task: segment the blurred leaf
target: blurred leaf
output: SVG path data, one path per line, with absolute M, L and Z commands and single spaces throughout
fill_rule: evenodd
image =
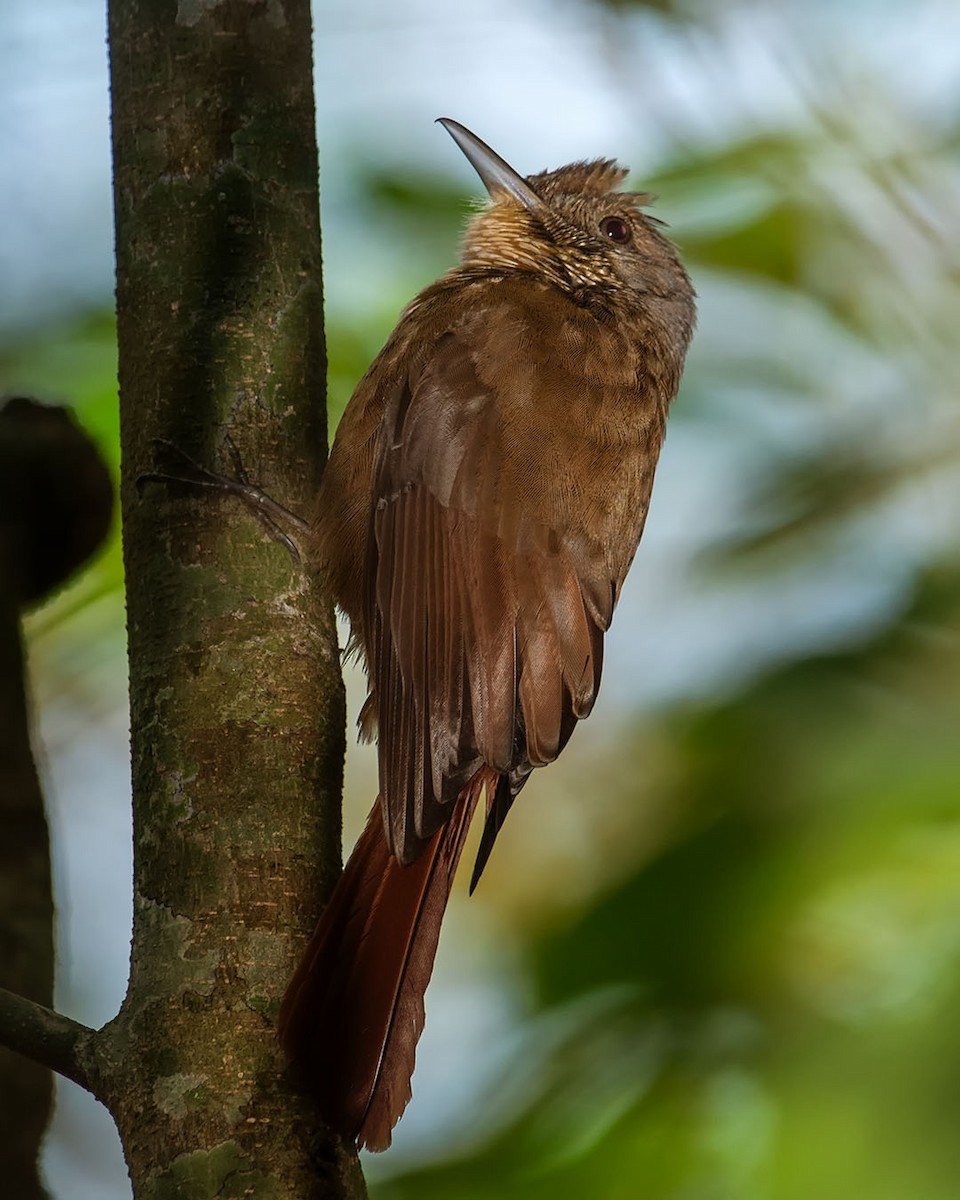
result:
M 683 241 L 692 259 L 712 268 L 753 274 L 795 287 L 802 282 L 809 232 L 805 227 L 804 214 L 786 204 L 780 204 L 766 212 L 759 218 L 732 231 L 712 237 L 699 236 L 688 232 Z
M 742 516 L 736 530 L 728 537 L 714 542 L 701 556 L 703 566 L 723 565 L 732 570 L 747 559 L 773 550 L 784 556 L 811 552 L 821 539 L 835 539 L 848 520 L 871 510 L 906 484 L 929 478 L 938 468 L 945 467 L 955 474 L 960 464 L 960 445 L 944 442 L 921 451 L 902 449 L 898 458 L 874 448 L 868 455 L 859 445 L 822 448 L 792 460 L 778 459 L 775 472 L 761 473 L 744 495 Z
M 550 1006 L 588 990 L 621 983 L 639 986 L 651 1005 L 682 1011 L 694 1006 L 740 1002 L 750 990 L 743 959 L 748 957 L 748 946 L 737 947 L 736 938 L 749 942 L 773 897 L 778 876 L 778 838 L 759 823 L 730 815 L 680 841 L 589 911 L 573 926 L 536 947 L 532 963 L 539 1002 Z M 735 806 L 738 797 L 727 794 L 724 801 Z
M 454 228 L 460 223 L 456 215 L 465 212 L 471 199 L 446 176 L 407 175 L 370 168 L 363 176 L 362 183 L 363 192 L 369 202 L 407 220 L 429 224 L 433 230 L 439 225 Z

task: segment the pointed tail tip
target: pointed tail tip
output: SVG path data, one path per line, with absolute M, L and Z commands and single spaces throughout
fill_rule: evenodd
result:
M 401 866 L 390 851 L 376 804 L 295 973 L 282 1006 L 279 1033 L 294 1079 L 316 1102 L 320 1115 L 339 1136 L 373 1152 L 390 1147 L 393 1129 L 411 1099 L 416 1046 L 424 1021 L 424 995 L 431 975 L 444 911 L 479 789 L 475 784 L 462 792 L 449 818 L 410 866 Z
M 406 1106 L 406 1104 L 394 1114 L 390 1114 L 385 1118 L 378 1114 L 375 1119 L 371 1119 L 369 1113 L 359 1130 L 355 1133 L 352 1139 L 355 1143 L 358 1150 L 365 1150 L 375 1153 L 382 1153 L 391 1147 L 393 1135 L 393 1129 L 399 1121 Z

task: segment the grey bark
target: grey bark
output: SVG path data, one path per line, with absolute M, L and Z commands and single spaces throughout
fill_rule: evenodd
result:
M 156 439 L 166 439 L 204 463 L 230 466 L 222 444 L 228 434 L 250 476 L 293 511 L 307 511 L 326 456 L 325 365 L 310 20 L 308 0 L 114 0 L 109 9 L 113 111 L 124 547 L 127 587 L 134 806 L 134 928 L 129 989 L 119 1017 L 104 1033 L 101 1092 L 117 1121 L 137 1197 L 339 1197 L 363 1190 L 354 1155 L 321 1129 L 312 1110 L 289 1087 L 273 1030 L 279 1002 L 303 941 L 339 871 L 344 703 L 331 604 L 249 512 L 231 498 L 136 483 L 156 465 Z

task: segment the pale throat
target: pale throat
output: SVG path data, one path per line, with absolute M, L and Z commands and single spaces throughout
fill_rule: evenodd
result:
M 461 253 L 461 265 L 465 267 L 498 267 L 543 272 L 545 243 L 542 236 L 538 236 L 531 218 L 519 204 L 502 201 L 495 204 L 472 219 L 466 231 Z

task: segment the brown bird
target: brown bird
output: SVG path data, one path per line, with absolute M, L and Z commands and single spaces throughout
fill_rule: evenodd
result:
M 600 681 L 603 640 L 643 529 L 669 405 L 677 391 L 695 319 L 694 292 L 674 247 L 643 208 L 652 197 L 615 190 L 627 172 L 610 159 L 582 162 L 523 178 L 471 132 L 452 120 L 440 119 L 485 183 L 491 202 L 467 228 L 460 265 L 415 297 L 358 387 L 340 424 L 321 488 L 315 527 L 315 550 L 369 673 L 369 696 L 360 717 L 364 733 L 378 732 L 380 796 L 286 993 L 279 1030 L 289 1058 L 333 1129 L 371 1149 L 384 1149 L 406 1104 L 443 912 L 474 808 L 485 793 L 486 819 L 471 888 L 476 885 L 504 819 L 533 769 L 553 761 L 594 705 Z

